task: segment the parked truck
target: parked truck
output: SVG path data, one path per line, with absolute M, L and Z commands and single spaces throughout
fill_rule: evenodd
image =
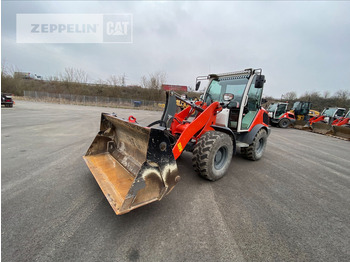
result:
M 12 96 L 12 94 L 1 93 L 1 105 L 4 105 L 6 107 L 13 107 L 14 103 Z

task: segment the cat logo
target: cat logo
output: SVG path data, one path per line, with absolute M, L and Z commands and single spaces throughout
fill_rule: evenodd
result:
M 118 36 L 123 36 L 128 35 L 128 27 L 130 23 L 128 21 L 122 22 L 111 22 L 111 21 L 106 23 L 106 33 L 107 35 Z

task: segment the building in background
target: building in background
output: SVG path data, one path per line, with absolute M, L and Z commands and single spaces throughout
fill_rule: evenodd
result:
M 42 80 L 42 76 L 40 76 L 36 74 L 32 74 L 28 72 L 15 72 L 14 75 L 15 78 L 29 79 Z
M 162 86 L 162 90 L 167 91 L 183 91 L 187 92 L 188 91 L 188 87 L 187 86 L 177 85 L 173 85 L 163 84 Z

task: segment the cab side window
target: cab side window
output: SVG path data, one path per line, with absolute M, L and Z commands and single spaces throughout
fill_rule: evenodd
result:
M 222 93 L 222 88 L 219 82 L 214 80 L 214 82 L 213 80 L 210 86 L 210 89 L 206 96 L 205 102 L 209 105 L 213 102 L 216 101 L 220 101 L 221 91 Z
M 249 128 L 253 121 L 260 108 L 260 105 L 263 88 L 255 88 L 255 79 L 254 79 L 248 93 L 248 100 L 245 109 L 248 112 L 244 114 L 241 124 L 241 129 L 244 130 L 249 129 Z
M 344 115 L 345 111 L 346 110 L 339 109 L 336 114 L 337 116 L 342 117 Z

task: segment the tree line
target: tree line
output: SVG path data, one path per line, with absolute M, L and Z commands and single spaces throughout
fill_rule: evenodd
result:
M 159 71 L 140 77 L 140 83 L 135 85 L 127 85 L 127 77 L 125 73 L 119 75 L 115 74 L 111 75 L 106 80 L 100 79 L 89 82 L 89 76 L 84 70 L 70 67 L 65 68 L 63 72 L 42 81 L 30 79 L 24 79 L 15 73 L 21 70 L 2 61 L 1 76 L 2 92 L 9 93 L 19 96 L 23 96 L 24 91 L 37 91 L 53 93 L 94 96 L 115 97 L 127 99 L 134 99 L 156 101 L 165 101 L 165 92 L 163 92 L 161 87 L 167 80 L 167 76 L 165 72 Z M 350 108 L 350 90 L 338 90 L 332 96 L 328 90 L 322 94 L 319 92 L 306 92 L 302 95 L 298 97 L 295 91 L 291 91 L 282 95 L 280 99 L 270 96 L 265 98 L 269 103 L 280 101 L 288 101 L 291 108 L 295 101 L 312 101 L 312 108 L 318 111 L 322 111 L 326 107 L 341 107 Z M 188 93 L 188 97 L 198 97 L 199 93 Z
M 167 78 L 165 73 L 161 71 L 142 76 L 140 80 L 140 84 L 132 85 L 127 85 L 127 77 L 125 73 L 118 75 L 111 75 L 106 80 L 100 79 L 90 82 L 88 75 L 84 70 L 70 67 L 65 68 L 64 71 L 56 76 L 50 77 L 44 80 L 38 80 L 25 78 L 15 72 L 19 72 L 18 68 L 2 63 L 1 78 L 2 92 L 9 93 L 19 96 L 23 96 L 24 91 L 35 91 L 66 94 L 95 96 L 114 97 L 128 99 L 134 99 L 154 101 L 164 101 L 165 97 L 165 93 L 161 89 Z
M 290 109 L 292 107 L 294 102 L 299 101 L 310 101 L 312 104 L 312 109 L 320 111 L 327 107 L 337 107 L 350 108 L 350 90 L 337 90 L 332 96 L 328 90 L 323 93 L 315 91 L 311 92 L 306 91 L 305 93 L 298 97 L 296 92 L 292 91 L 282 95 L 281 98 L 266 97 L 269 103 L 281 101 L 282 102 L 288 101 Z

